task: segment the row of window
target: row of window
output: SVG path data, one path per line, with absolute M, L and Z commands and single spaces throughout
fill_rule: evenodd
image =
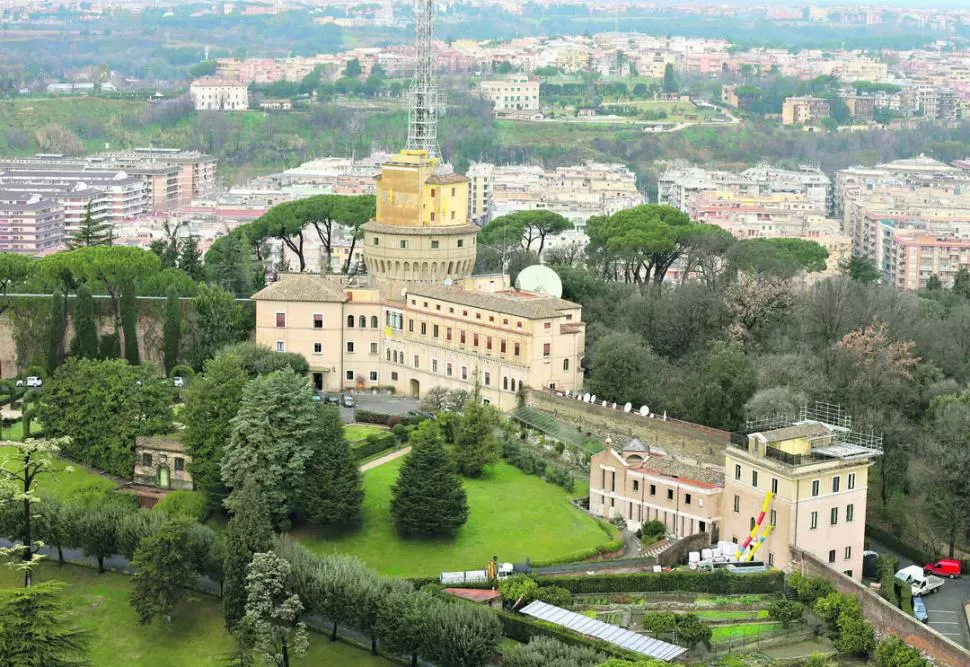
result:
M 355 371 L 351 369 L 345 370 L 345 379 L 350 382 L 355 382 L 357 377 Z M 378 382 L 379 375 L 377 371 L 370 371 L 368 379 L 370 383 L 374 383 Z M 397 373 L 392 373 L 393 379 L 397 379 Z
M 175 472 L 183 472 L 185 468 L 185 460 L 181 457 L 173 457 Z M 142 465 L 145 467 L 151 467 L 153 464 L 153 455 L 147 452 L 142 454 Z
M 346 322 L 347 328 L 367 328 L 368 322 L 368 318 L 363 315 L 356 317 L 348 314 Z M 312 329 L 323 329 L 325 320 L 323 313 L 314 313 L 312 316 Z M 276 328 L 286 328 L 287 324 L 287 314 L 284 312 L 275 312 L 275 324 Z M 370 328 L 375 329 L 379 328 L 379 318 L 375 315 L 369 318 Z
M 409 240 L 401 239 L 399 242 L 399 249 L 409 249 Z M 440 249 L 440 240 L 431 240 L 431 249 Z M 457 239 L 457 248 L 464 248 L 464 239 Z M 380 238 L 375 236 L 372 240 L 374 246 L 379 246 Z M 450 219 L 454 220 L 456 216 L 455 211 L 450 211 Z M 433 211 L 430 215 L 430 221 L 435 221 L 435 214 Z
M 611 470 L 611 475 L 610 492 L 615 492 L 616 480 L 616 473 Z M 601 468 L 601 488 L 605 490 L 606 486 L 606 470 Z M 657 488 L 656 484 L 649 484 L 649 496 L 656 497 L 657 493 Z M 692 505 L 692 493 L 684 493 L 684 505 Z M 668 488 L 666 491 L 666 500 L 674 501 L 674 489 Z M 640 492 L 640 480 L 633 480 L 633 492 Z M 703 506 L 703 501 L 698 505 Z
M 851 546 L 846 546 L 844 549 L 844 560 L 850 560 L 852 556 L 852 550 Z M 836 559 L 837 551 L 833 549 L 829 551 L 828 558 L 828 563 L 835 563 Z
M 838 493 L 841 488 L 841 475 L 836 475 L 831 478 L 832 493 Z M 847 491 L 855 489 L 856 483 L 856 473 L 848 473 L 846 480 Z M 820 480 L 812 480 L 811 493 L 812 497 L 816 497 L 820 495 Z M 756 488 L 759 488 L 759 471 L 752 468 L 751 475 L 751 485 Z M 778 479 L 773 477 L 770 482 L 771 492 L 777 495 L 778 491 Z M 742 480 L 742 466 L 739 464 L 735 464 L 735 480 Z
M 405 364 L 405 354 L 396 350 L 386 349 L 387 362 Z M 503 390 L 516 391 L 517 384 L 515 379 L 503 375 Z M 444 374 L 448 377 L 454 377 L 454 366 L 452 362 L 446 362 Z M 492 383 L 492 373 L 489 371 L 483 371 L 483 384 L 490 387 Z M 431 372 L 436 374 L 440 372 L 438 359 L 431 359 Z M 468 366 L 460 366 L 460 376 L 462 380 L 468 380 Z M 413 357 L 413 367 L 420 370 L 420 355 L 416 354 Z

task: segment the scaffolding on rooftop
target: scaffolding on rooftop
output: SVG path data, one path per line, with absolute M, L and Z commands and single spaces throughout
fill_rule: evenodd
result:
M 804 436 L 811 444 L 811 455 L 783 455 L 779 453 L 775 458 L 792 459 L 789 463 L 800 463 L 816 460 L 820 457 L 845 459 L 864 458 L 881 455 L 883 451 L 883 437 L 871 428 L 865 429 L 854 425 L 852 416 L 840 405 L 817 401 L 811 405 L 805 405 L 794 413 L 774 415 L 762 418 L 747 420 L 743 432 L 738 434 L 732 434 L 732 443 L 746 448 L 748 436 L 757 433 L 766 433 L 779 429 L 812 424 L 821 424 L 828 428 L 828 433 Z

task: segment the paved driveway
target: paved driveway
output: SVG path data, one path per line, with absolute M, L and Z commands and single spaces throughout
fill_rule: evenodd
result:
M 414 398 L 394 395 L 380 394 L 376 395 L 364 392 L 353 394 L 358 408 L 369 411 L 387 414 L 405 416 L 411 411 L 415 411 L 419 410 L 419 400 Z
M 963 577 L 952 580 L 946 579 L 943 588 L 925 597 L 924 601 L 928 615 L 928 625 L 938 632 L 966 648 L 970 648 L 970 634 L 964 609 L 964 603 L 970 599 L 970 573 L 964 573 Z M 913 564 L 913 562 L 881 544 L 870 540 L 870 549 L 879 553 L 893 555 L 899 559 L 901 568 Z

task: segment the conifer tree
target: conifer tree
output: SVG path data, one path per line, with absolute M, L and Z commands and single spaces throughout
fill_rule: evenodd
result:
M 224 565 L 223 600 L 223 610 L 227 628 L 233 630 L 244 616 L 247 596 L 246 585 L 247 570 L 254 554 L 267 552 L 272 546 L 272 528 L 257 484 L 246 484 L 232 492 L 233 514 L 228 523 L 226 541 L 226 557 Z
M 84 660 L 91 637 L 89 633 L 63 625 L 68 612 L 61 595 L 64 584 L 54 581 L 50 581 L 24 588 L 13 588 L 0 591 L 0 665 L 23 665 L 54 666 L 86 664 Z
M 112 245 L 113 239 L 112 224 L 102 221 L 95 221 L 92 214 L 91 201 L 87 205 L 85 215 L 80 226 L 67 241 L 68 248 L 73 250 L 78 248 L 99 245 Z
M 121 307 L 122 326 L 124 337 L 124 356 L 131 365 L 138 365 L 140 362 L 138 346 L 137 327 L 138 310 L 136 296 L 136 290 L 133 282 L 129 281 L 122 286 Z
M 202 262 L 202 258 L 197 236 L 189 236 L 182 244 L 178 260 L 178 268 L 185 272 L 195 281 L 201 281 L 204 277 L 204 272 Z
M 479 401 L 477 388 L 464 407 L 464 411 L 455 427 L 455 459 L 458 472 L 464 476 L 477 477 L 481 475 L 485 466 L 495 462 L 500 455 L 500 444 L 494 433 L 501 421 L 496 409 Z
M 313 393 L 305 379 L 288 367 L 250 381 L 243 390 L 239 411 L 233 421 L 232 437 L 225 446 L 221 466 L 222 479 L 231 490 L 246 484 L 258 484 L 274 526 L 283 526 L 297 505 L 307 462 L 312 451 L 313 422 L 319 408 L 313 399 Z M 228 507 L 234 511 L 231 495 Z
M 412 449 L 401 467 L 397 481 L 392 489 L 391 511 L 396 528 L 403 536 L 453 536 L 468 518 L 467 498 L 460 479 L 454 469 L 437 426 L 433 421 L 425 421 L 408 437 Z
M 179 356 L 181 344 L 181 325 L 182 313 L 181 306 L 177 291 L 174 286 L 170 286 L 166 293 L 166 307 L 163 331 L 163 344 L 164 368 L 166 375 L 179 363 Z
M 364 493 L 359 472 L 348 443 L 343 436 L 343 425 L 337 408 L 333 406 L 319 407 L 319 415 L 316 419 L 312 445 L 313 450 L 307 462 L 301 497 L 301 511 L 311 523 L 324 525 L 351 526 L 359 523 Z
M 99 346 L 94 302 L 90 290 L 85 283 L 78 287 L 73 320 L 74 336 L 71 343 L 70 350 L 71 355 L 79 358 L 94 359 L 98 358 Z

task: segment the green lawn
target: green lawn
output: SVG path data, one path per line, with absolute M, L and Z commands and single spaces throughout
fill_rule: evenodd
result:
M 127 575 L 108 573 L 99 576 L 96 571 L 74 566 L 57 567 L 53 564 L 42 564 L 35 580 L 57 579 L 68 584 L 65 593 L 72 622 L 93 633 L 90 656 L 91 664 L 97 667 L 123 665 L 127 667 L 198 667 L 221 664 L 232 646 L 232 641 L 225 629 L 220 605 L 217 599 L 197 593 L 187 593 L 187 600 L 178 607 L 170 625 L 157 620 L 148 626 L 139 625 L 134 612 L 129 603 L 130 579 Z M 382 658 L 374 658 L 366 651 L 341 642 L 331 643 L 325 637 L 311 633 L 311 644 L 307 656 L 294 661 L 295 666 L 338 665 L 352 667 L 383 667 L 393 664 Z M 22 576 L 6 567 L 0 570 L 0 586 L 11 587 L 22 581 Z
M 503 562 L 522 562 L 527 556 L 535 560 L 564 556 L 605 543 L 609 540 L 594 520 L 568 504 L 567 500 L 578 492 L 569 493 L 534 476 L 530 476 L 505 463 L 497 463 L 485 478 L 464 481 L 470 508 L 469 520 L 454 540 L 403 540 L 395 533 L 389 511 L 390 488 L 404 459 L 401 458 L 365 473 L 364 525 L 354 533 L 329 537 L 320 531 L 298 531 L 296 536 L 313 551 L 322 553 L 338 551 L 357 555 L 368 564 L 385 574 L 401 576 L 436 576 L 442 571 L 481 569 L 494 554 Z
M 387 432 L 387 429 L 379 426 L 359 424 L 353 424 L 344 426 L 344 436 L 346 440 L 352 443 L 363 439 L 372 434 L 379 434 Z
M 94 487 L 109 490 L 116 488 L 116 484 L 109 479 L 91 472 L 82 466 L 73 465 L 61 459 L 57 459 L 54 464 L 54 471 L 37 477 L 34 488 L 41 492 L 47 492 L 59 496 L 67 496 L 82 488 Z M 14 448 L 7 446 L 0 446 L 0 465 L 6 466 L 8 459 L 15 454 Z
M 712 626 L 712 641 L 716 642 L 735 639 L 748 638 L 755 638 L 760 635 L 768 635 L 776 632 L 782 628 L 781 623 L 773 622 L 765 623 L 743 623 L 728 625 Z
M 23 439 L 23 421 L 14 422 L 10 427 L 3 428 L 0 434 L 0 440 L 14 440 L 18 441 Z M 43 428 L 38 422 L 34 421 L 31 425 L 31 437 L 37 437 L 42 434 Z

